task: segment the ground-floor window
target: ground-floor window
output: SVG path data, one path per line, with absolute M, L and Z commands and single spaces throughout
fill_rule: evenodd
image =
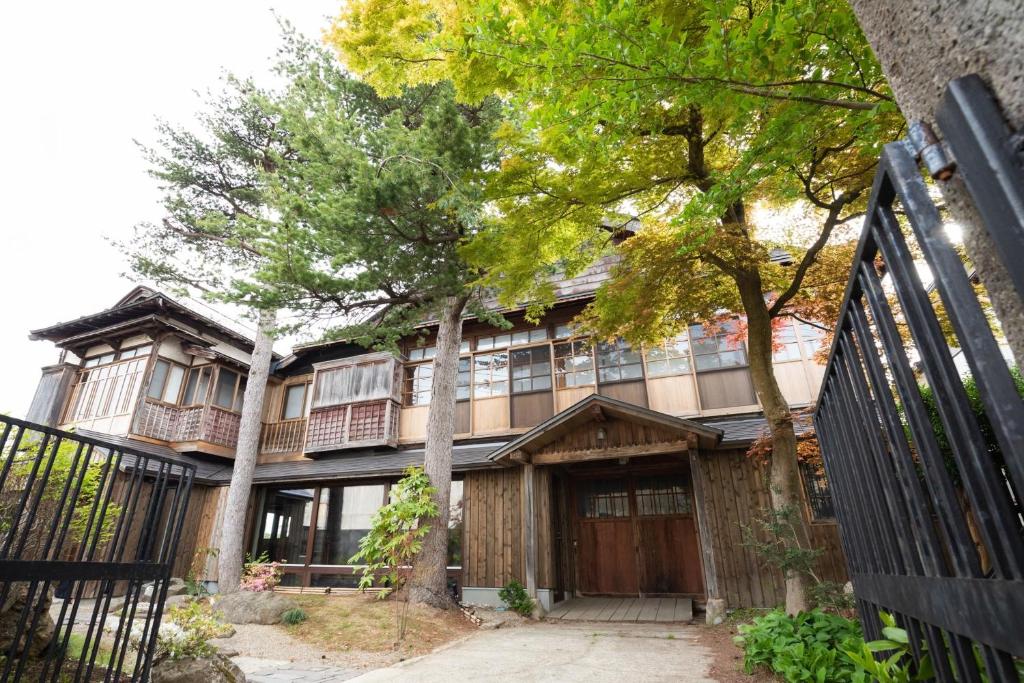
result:
M 370 531 L 373 515 L 386 503 L 393 481 L 379 481 L 373 483 L 329 486 L 310 488 L 264 488 L 257 500 L 258 513 L 255 517 L 251 550 L 255 558 L 265 553 L 268 559 L 284 564 L 285 575 L 282 581 L 283 586 L 301 586 L 353 588 L 359 584 L 359 567 L 351 563 L 351 557 L 358 552 L 360 540 Z M 463 542 L 463 482 L 455 479 L 452 483 L 447 566 L 454 568 L 461 567 Z

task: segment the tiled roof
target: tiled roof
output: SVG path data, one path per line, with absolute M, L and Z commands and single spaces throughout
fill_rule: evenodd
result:
M 761 415 L 748 415 L 739 417 L 710 418 L 696 420 L 707 426 L 718 428 L 724 432 L 720 447 L 738 446 L 747 445 L 767 432 L 768 428 L 767 420 Z M 813 428 L 809 420 L 796 420 L 795 425 L 797 434 L 801 434 Z
M 231 468 L 229 463 L 222 461 L 218 462 L 180 453 L 166 446 L 157 445 L 123 436 L 112 435 L 79 428 L 75 433 L 110 444 L 116 447 L 133 450 L 143 454 L 155 456 L 176 462 L 192 464 L 196 466 L 195 482 L 201 484 L 217 484 L 230 482 Z M 126 453 L 122 459 L 123 466 L 131 467 L 136 459 L 131 455 Z M 147 468 L 155 471 L 157 467 L 157 461 L 150 461 Z M 226 473 L 226 478 L 222 479 L 219 475 Z
M 253 483 L 261 484 L 278 482 L 349 478 L 360 478 L 400 474 L 407 466 L 422 464 L 424 459 L 424 448 L 389 450 L 368 449 L 319 458 L 257 465 Z M 488 459 L 488 455 L 505 444 L 503 441 L 471 444 L 457 444 L 453 449 L 453 468 L 456 472 L 495 466 Z M 218 483 L 229 483 L 231 474 L 229 470 L 217 474 Z

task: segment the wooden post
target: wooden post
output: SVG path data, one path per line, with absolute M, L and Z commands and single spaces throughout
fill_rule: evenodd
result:
M 688 451 L 694 497 L 694 505 L 701 546 L 703 567 L 708 599 L 715 599 L 720 597 L 714 558 L 714 549 L 711 529 L 707 516 L 707 501 L 705 496 L 702 471 L 700 465 L 696 439 L 692 439 Z
M 526 591 L 535 602 L 535 615 L 540 608 L 537 596 L 537 535 L 534 484 L 534 464 L 527 462 L 522 465 L 522 471 L 523 481 L 522 486 L 524 499 L 523 504 L 525 559 L 525 571 Z

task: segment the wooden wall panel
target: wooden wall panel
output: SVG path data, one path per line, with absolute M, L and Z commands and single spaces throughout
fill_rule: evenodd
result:
M 536 513 L 537 547 L 537 587 L 542 588 L 555 588 L 555 567 L 554 530 L 552 488 L 553 483 L 550 468 L 540 467 L 534 469 L 534 501 Z
M 429 405 L 423 405 L 419 406 L 402 407 L 399 422 L 399 438 L 404 441 L 421 441 L 425 439 Z
M 599 386 L 599 392 L 601 395 L 643 407 L 648 407 L 648 398 L 644 380 L 633 382 L 621 382 Z
M 521 479 L 522 475 L 518 467 L 467 473 L 464 480 L 465 530 L 466 547 L 464 553 L 464 585 L 478 587 L 504 587 L 512 578 L 524 583 L 523 567 Z
M 791 362 L 774 364 L 773 369 L 781 391 L 787 402 L 790 406 L 801 405 L 806 405 L 812 402 L 813 398 L 805 365 L 801 360 Z
M 455 417 L 455 434 L 470 434 L 472 430 L 472 418 L 470 401 L 464 400 L 456 402 Z
M 747 527 L 757 530 L 756 517 L 771 504 L 764 468 L 748 457 L 743 450 L 702 451 L 699 459 L 707 503 L 706 515 L 711 528 L 715 564 L 720 594 L 731 608 L 776 606 L 783 603 L 785 598 L 783 577 L 778 570 L 765 564 L 752 549 L 745 547 L 743 528 Z M 811 525 L 812 542 L 824 551 L 819 559 L 817 569 L 822 579 L 842 583 L 848 580 L 836 525 L 831 523 L 815 523 Z
M 676 416 L 696 415 L 699 411 L 699 406 L 697 401 L 696 384 L 693 375 L 677 376 L 654 378 L 648 380 L 648 396 L 651 409 Z
M 594 386 L 585 386 L 556 390 L 555 395 L 555 412 L 558 413 L 573 405 L 591 394 L 595 393 L 596 389 Z
M 752 405 L 757 403 L 749 371 L 746 367 L 732 370 L 721 370 L 697 374 L 701 405 L 706 410 Z
M 538 392 L 512 396 L 511 423 L 512 428 L 531 428 L 554 415 L 554 404 L 552 392 Z
M 504 432 L 509 429 L 509 397 L 493 397 L 495 398 L 479 399 L 473 401 L 473 434 L 482 434 Z

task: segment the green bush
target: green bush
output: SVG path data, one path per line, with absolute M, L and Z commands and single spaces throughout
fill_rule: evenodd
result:
M 533 613 L 534 602 L 525 589 L 518 581 L 513 580 L 499 591 L 499 597 L 507 607 L 523 616 L 529 616 Z
M 748 624 L 739 626 L 740 635 L 735 640 L 744 651 L 744 668 L 749 674 L 762 666 L 780 675 L 788 682 L 852 682 L 864 680 L 855 663 L 845 655 L 846 651 L 861 651 L 863 644 L 861 629 L 857 622 L 840 616 L 815 610 L 790 617 L 780 610 L 774 610 Z
M 296 625 L 307 620 L 308 616 L 302 609 L 296 608 L 288 610 L 282 614 L 282 622 L 288 625 Z

